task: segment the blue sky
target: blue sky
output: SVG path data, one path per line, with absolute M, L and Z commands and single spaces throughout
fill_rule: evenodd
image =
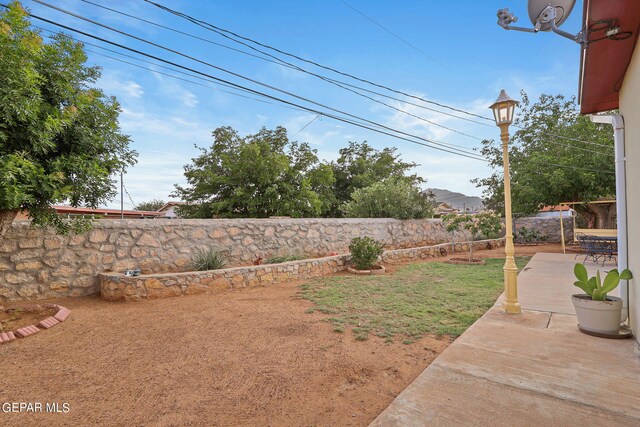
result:
M 517 24 L 528 25 L 526 1 L 497 0 L 440 2 L 432 1 L 379 1 L 345 0 L 352 6 L 415 47 L 411 47 L 361 15 L 340 0 L 286 1 L 156 1 L 162 4 L 234 32 L 331 67 L 421 97 L 489 117 L 488 108 L 503 87 L 516 100 L 523 89 L 534 99 L 541 93 L 577 95 L 580 46 L 551 33 L 533 34 L 502 30 L 496 23 L 496 9 L 507 7 L 521 19 Z M 482 191 L 468 180 L 489 175 L 489 169 L 481 162 L 431 149 L 326 118 L 317 119 L 301 131 L 316 115 L 222 92 L 216 84 L 200 81 L 206 88 L 126 64 L 89 52 L 89 62 L 104 68 L 99 86 L 108 94 L 116 96 L 122 105 L 121 128 L 132 137 L 133 147 L 140 153 L 138 163 L 125 174 L 125 184 L 132 199 L 125 195 L 125 206 L 153 199 L 169 200 L 175 183 L 184 184 L 183 166 L 199 153 L 193 145 L 210 146 L 212 129 L 230 125 L 244 135 L 257 132 L 261 127 L 286 126 L 292 140 L 309 142 L 322 159 L 334 160 L 349 141 L 367 141 L 376 148 L 396 146 L 403 159 L 422 164 L 415 171 L 427 180 L 426 185 L 479 196 Z M 61 1 L 50 0 L 52 4 L 253 79 L 417 136 L 470 148 L 481 146 L 478 140 L 443 129 L 349 93 L 308 75 L 134 20 L 77 0 Z M 278 96 L 286 96 L 112 32 L 29 1 L 23 2 L 32 13 L 166 58 L 210 74 Z M 141 1 L 91 1 L 219 43 L 248 50 L 215 34 Z M 396 101 L 381 99 L 400 109 L 478 138 L 498 138 L 498 127 L 479 125 Z M 578 32 L 583 2 L 579 2 L 563 29 L 572 33 Z M 306 64 L 304 67 L 334 78 L 346 79 Z M 141 63 L 145 67 L 180 76 L 175 72 Z M 118 56 L 87 45 L 91 51 Z M 33 21 L 36 25 L 55 30 L 54 26 Z M 108 206 L 119 207 L 119 197 Z M 91 40 L 71 32 L 78 39 Z

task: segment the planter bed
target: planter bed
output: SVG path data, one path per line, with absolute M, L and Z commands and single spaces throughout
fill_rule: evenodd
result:
M 120 273 L 103 273 L 98 275 L 101 297 L 109 301 L 136 301 L 152 298 L 162 298 L 259 286 L 333 274 L 347 269 L 349 254 L 331 256 L 275 264 L 264 264 L 252 266 L 228 268 L 217 270 L 154 274 L 143 274 L 139 276 L 125 276 Z M 443 256 L 441 249 L 445 249 L 444 256 L 451 249 L 451 242 L 437 245 L 385 251 L 382 256 L 382 261 L 389 263 Z M 504 245 L 504 239 L 493 239 L 473 242 L 475 250 L 492 249 Z M 468 249 L 467 243 L 456 243 L 456 252 Z

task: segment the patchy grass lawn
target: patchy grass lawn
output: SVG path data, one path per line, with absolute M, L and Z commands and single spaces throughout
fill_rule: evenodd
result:
M 391 341 L 398 335 L 408 344 L 428 333 L 457 337 L 489 309 L 503 290 L 503 259 L 486 259 L 485 266 L 456 265 L 437 262 L 416 263 L 400 267 L 395 273 L 381 276 L 355 276 L 343 275 L 313 280 L 302 285 L 302 297 L 316 303 L 308 312 L 318 311 L 332 315 L 328 320 L 334 324 L 336 333 L 351 328 L 357 340 L 365 340 L 370 333 Z M 520 270 L 527 263 L 530 257 L 517 257 L 516 262 Z

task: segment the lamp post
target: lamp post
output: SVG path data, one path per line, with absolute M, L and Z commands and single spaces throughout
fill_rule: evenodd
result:
M 505 264 L 503 268 L 504 274 L 505 297 L 502 306 L 504 311 L 508 313 L 521 313 L 521 307 L 517 298 L 517 275 L 518 271 L 515 263 L 514 256 L 515 251 L 513 242 L 511 196 L 508 149 L 509 135 L 508 129 L 513 120 L 514 109 L 517 102 L 511 99 L 503 89 L 495 103 L 491 105 L 496 123 L 501 132 L 500 136 L 503 150 L 504 180 L 505 212 L 505 224 L 506 228 L 505 245 Z

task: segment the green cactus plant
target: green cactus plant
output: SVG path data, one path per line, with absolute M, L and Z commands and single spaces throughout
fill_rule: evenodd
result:
M 595 301 L 605 301 L 608 293 L 615 289 L 619 284 L 620 280 L 630 280 L 633 276 L 630 270 L 626 269 L 619 273 L 617 269 L 610 270 L 603 281 L 601 281 L 600 272 L 598 269 L 596 276 L 589 278 L 586 268 L 583 264 L 577 263 L 574 268 L 574 274 L 578 280 L 573 284 L 581 289 Z

